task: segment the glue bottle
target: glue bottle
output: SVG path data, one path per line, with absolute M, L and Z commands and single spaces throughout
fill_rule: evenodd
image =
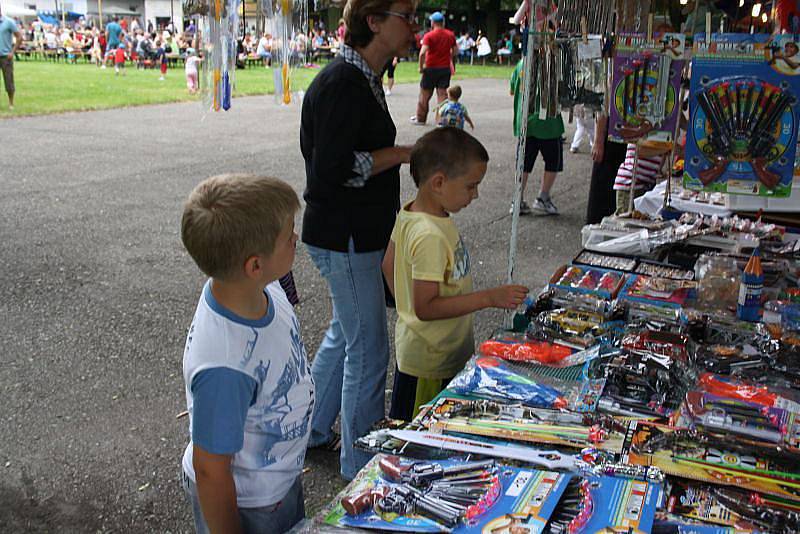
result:
M 738 318 L 745 321 L 756 322 L 760 320 L 761 304 L 761 298 L 763 286 L 763 272 L 761 264 L 759 248 L 755 248 L 742 273 L 737 304 L 737 314 Z

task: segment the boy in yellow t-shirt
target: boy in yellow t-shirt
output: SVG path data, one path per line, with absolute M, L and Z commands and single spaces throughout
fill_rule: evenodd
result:
M 486 172 L 489 155 L 479 141 L 461 129 L 446 126 L 427 133 L 416 142 L 411 153 L 411 173 L 418 190 L 416 198 L 404 206 L 398 216 L 383 263 L 383 272 L 395 297 L 398 316 L 395 335 L 397 368 L 395 372 L 390 417 L 411 421 L 421 405 L 433 399 L 462 368 L 474 350 L 472 312 L 491 307 L 513 309 L 522 303 L 529 290 L 523 286 L 511 285 L 473 292 L 469 255 L 450 214 L 459 212 L 478 197 L 478 187 Z

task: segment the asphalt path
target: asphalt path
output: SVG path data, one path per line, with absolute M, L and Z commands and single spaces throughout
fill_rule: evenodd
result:
M 236 98 L 230 112 L 204 115 L 198 104 L 177 104 L 0 120 L 0 334 L 0 531 L 122 532 L 189 532 L 193 524 L 178 480 L 181 456 L 187 441 L 187 419 L 175 417 L 186 408 L 181 367 L 184 340 L 204 279 L 182 248 L 178 231 L 182 204 L 191 189 L 205 177 L 224 172 L 246 172 L 279 176 L 301 193 L 306 179 L 298 142 L 299 106 L 279 107 L 271 97 Z M 476 288 L 502 284 L 506 276 L 516 143 L 511 133 L 511 97 L 503 80 L 467 80 L 463 98 L 476 124 L 475 135 L 486 145 L 491 158 L 478 200 L 454 217 L 470 251 Z M 579 251 L 591 166 L 587 146 L 582 154 L 565 154 L 565 170 L 554 187 L 553 198 L 562 213 L 557 217 L 523 217 L 520 222 L 516 280 L 533 288 L 541 287 L 557 266 L 569 260 Z M 309 354 L 312 358 L 331 315 L 327 289 L 301 244 L 294 267 L 302 303 L 297 310 Z M 304 482 L 308 511 L 316 510 L 342 487 L 335 454 L 310 452 Z M 398 128 L 398 143 L 411 143 L 429 128 L 408 124 L 418 95 L 416 85 L 400 85 L 388 100 Z M 476 339 L 486 338 L 502 322 L 502 313 L 486 310 L 476 315 Z M 402 199 L 413 196 L 413 184 L 405 168 L 402 174 Z M 532 177 L 536 186 L 544 166 L 538 161 Z M 575 125 L 567 125 L 570 138 Z

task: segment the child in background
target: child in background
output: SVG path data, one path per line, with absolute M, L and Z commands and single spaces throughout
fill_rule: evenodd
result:
M 182 361 L 191 439 L 182 458 L 183 484 L 192 508 L 197 533 L 217 532 L 274 533 L 288 531 L 305 516 L 301 477 L 314 403 L 314 386 L 297 320 L 292 307 L 277 280 L 291 270 L 297 238 L 293 220 L 301 204 L 292 187 L 278 179 L 248 175 L 220 175 L 205 180 L 196 187 L 185 204 L 181 224 L 181 240 L 194 261 L 209 278 L 202 291 L 187 338 Z
M 115 75 L 119 75 L 121 71 L 124 77 L 125 75 L 125 67 L 126 55 L 125 44 L 120 43 L 114 53 Z
M 417 141 L 411 152 L 411 174 L 418 189 L 416 198 L 404 206 L 399 213 L 383 263 L 383 272 L 396 301 L 398 317 L 395 336 L 397 368 L 394 377 L 390 417 L 411 421 L 421 405 L 433 399 L 461 369 L 474 352 L 472 312 L 487 308 L 514 309 L 522 303 L 529 290 L 524 286 L 512 285 L 474 292 L 469 255 L 450 215 L 459 212 L 478 197 L 478 187 L 487 170 L 488 154 L 479 141 L 461 129 L 445 127 L 428 132 Z
M 167 69 L 167 59 L 165 45 L 163 41 L 159 39 L 157 43 L 156 59 L 160 65 L 160 70 L 161 74 L 159 80 L 164 82 Z
M 190 94 L 196 94 L 199 88 L 198 79 L 198 67 L 202 60 L 201 58 L 197 57 L 195 50 L 192 48 L 187 48 L 187 56 L 185 62 L 185 72 L 187 87 Z
M 636 162 L 636 178 L 634 198 L 638 197 L 653 188 L 663 163 L 665 149 L 640 147 L 638 161 L 636 159 L 636 144 L 628 144 L 625 159 L 619 167 L 613 188 L 616 193 L 616 215 L 628 213 L 631 199 L 631 182 L 634 175 L 634 165 Z
M 459 102 L 462 95 L 462 88 L 458 85 L 451 85 L 447 90 L 447 94 L 448 98 L 437 107 L 435 116 L 435 120 L 438 126 L 442 127 L 449 126 L 463 129 L 465 120 L 474 131 L 474 124 L 469 115 L 465 106 Z

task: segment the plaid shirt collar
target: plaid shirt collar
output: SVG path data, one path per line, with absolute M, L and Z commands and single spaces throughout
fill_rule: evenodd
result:
M 339 54 L 345 62 L 355 66 L 360 70 L 367 80 L 376 99 L 387 112 L 388 108 L 380 77 L 375 73 L 361 55 L 353 48 L 343 43 L 340 48 Z

